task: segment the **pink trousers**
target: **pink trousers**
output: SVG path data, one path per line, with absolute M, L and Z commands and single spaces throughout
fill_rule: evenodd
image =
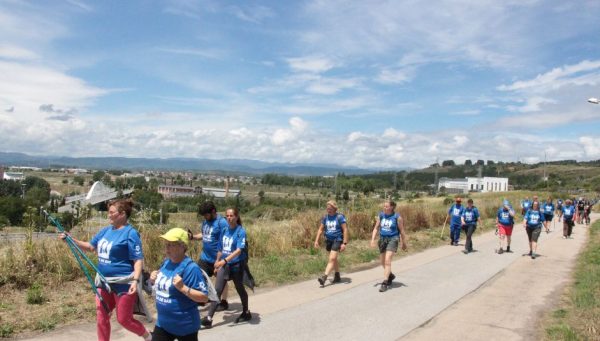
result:
M 96 296 L 97 328 L 98 341 L 109 341 L 111 332 L 110 318 L 110 314 L 116 307 L 117 320 L 124 328 L 142 337 L 146 330 L 145 326 L 140 322 L 133 318 L 133 309 L 137 299 L 137 294 L 130 295 L 126 294 L 119 295 L 113 292 L 109 293 L 101 289 L 98 289 L 101 296 L 108 307 L 109 312 L 106 311 Z

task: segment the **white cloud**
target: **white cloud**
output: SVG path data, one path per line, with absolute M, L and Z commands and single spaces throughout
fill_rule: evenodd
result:
M 36 53 L 27 49 L 18 46 L 10 45 L 0 45 L 0 58 L 12 59 L 16 59 L 29 60 L 38 58 Z
M 600 156 L 600 137 L 581 136 L 579 139 L 580 144 L 583 146 L 585 153 L 586 157 L 589 158 L 599 158 Z
M 308 56 L 304 57 L 294 58 L 289 58 L 286 60 L 291 69 L 297 72 L 322 73 L 330 70 L 335 67 L 336 67 L 336 63 L 330 59 L 325 57 L 313 56 Z

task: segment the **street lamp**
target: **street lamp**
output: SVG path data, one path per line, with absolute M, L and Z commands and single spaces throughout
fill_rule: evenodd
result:
M 592 98 L 594 97 L 588 99 L 589 104 L 590 103 L 595 104 L 600 104 L 600 100 L 597 98 Z

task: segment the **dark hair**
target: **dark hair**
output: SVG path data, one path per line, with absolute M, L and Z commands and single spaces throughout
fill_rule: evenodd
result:
M 215 212 L 216 212 L 216 208 L 215 204 L 211 201 L 207 201 L 200 204 L 198 211 L 198 212 L 200 215 L 211 214 Z
M 394 209 L 396 208 L 396 204 L 393 200 L 389 199 L 391 200 L 387 200 L 384 202 L 389 203 L 390 206 Z
M 473 199 L 469 198 L 467 201 L 467 203 L 473 203 Z
M 242 221 L 240 216 L 239 213 L 238 209 L 234 207 L 230 207 L 225 211 L 232 210 L 234 214 L 237 218 L 236 222 L 238 226 L 239 225 L 242 225 Z
M 114 205 L 119 213 L 125 212 L 127 218 L 129 219 L 130 216 L 132 211 L 133 205 L 133 201 L 130 199 L 116 199 L 108 202 L 108 206 L 107 207 L 109 208 Z

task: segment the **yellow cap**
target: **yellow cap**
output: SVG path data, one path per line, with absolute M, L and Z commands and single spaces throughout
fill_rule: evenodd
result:
M 184 243 L 187 247 L 189 244 L 189 237 L 188 232 L 180 228 L 172 228 L 164 234 L 160 236 L 162 238 L 168 241 L 174 242 L 176 241 L 180 241 Z

